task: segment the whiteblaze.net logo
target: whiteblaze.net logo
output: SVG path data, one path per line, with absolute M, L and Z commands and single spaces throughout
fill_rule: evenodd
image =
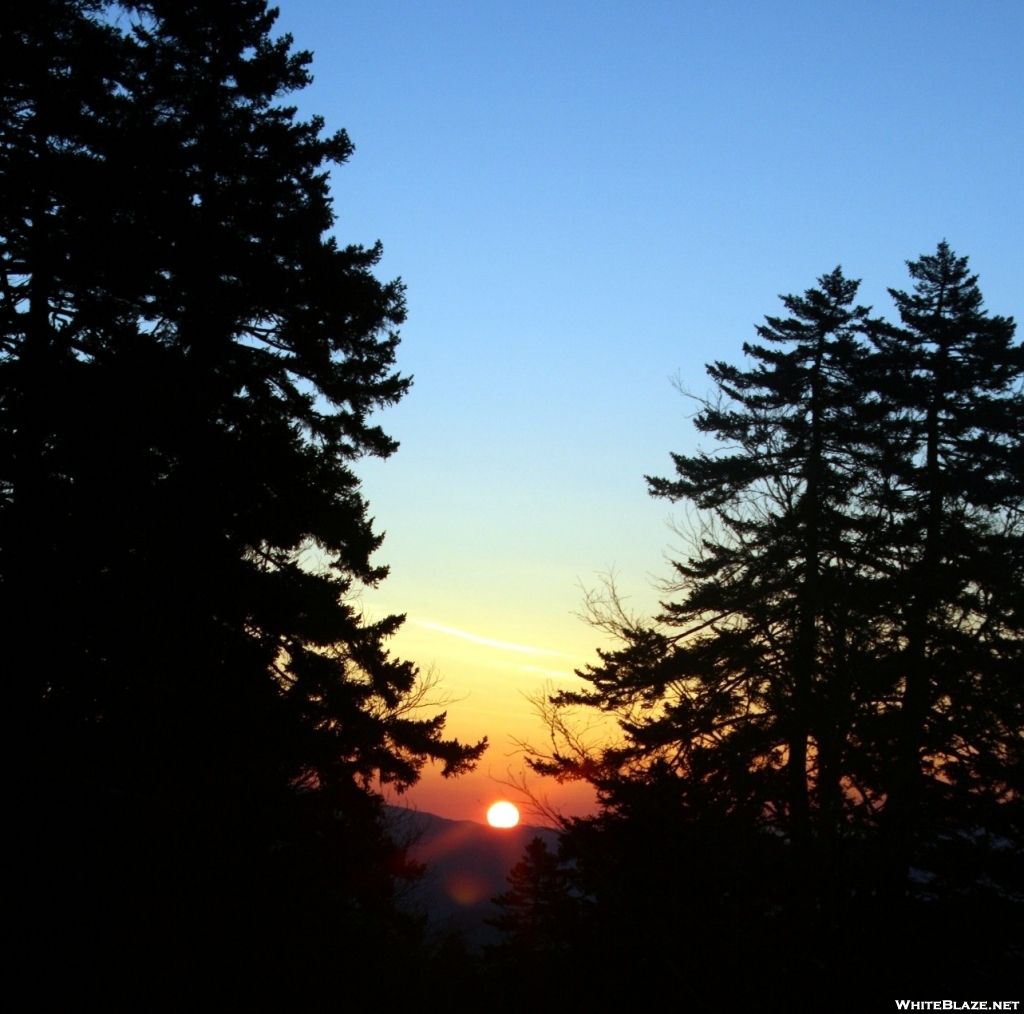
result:
M 895 1001 L 898 1010 L 948 1010 L 959 1011 L 982 1010 L 1018 1010 L 1019 1001 L 1006 1001 L 966 1000 L 962 1001 L 948 1000 L 923 1001 L 901 1000 Z

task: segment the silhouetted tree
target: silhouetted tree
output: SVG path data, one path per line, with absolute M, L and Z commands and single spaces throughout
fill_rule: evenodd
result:
M 828 604 L 842 602 L 855 554 L 856 521 L 848 507 L 862 477 L 854 452 L 863 394 L 855 378 L 865 352 L 856 337 L 868 318 L 867 308 L 851 306 L 858 287 L 837 269 L 802 296 L 783 297 L 789 319 L 769 317 L 757 334 L 773 346 L 745 345 L 743 351 L 757 362 L 753 370 L 743 371 L 719 361 L 708 372 L 730 403 L 705 407 L 696 420 L 698 429 L 741 449 L 732 454 L 673 456 L 678 476 L 673 480 L 648 479 L 652 494 L 677 500 L 685 498 L 712 512 L 728 535 L 724 542 L 708 543 L 702 559 L 675 564 L 688 597 L 667 607 L 674 624 L 712 623 L 711 634 L 699 638 L 702 651 L 714 650 L 719 679 L 736 679 L 735 640 L 742 637 L 747 661 L 758 655 L 755 678 L 763 689 L 748 685 L 745 702 L 761 700 L 766 718 L 776 732 L 758 746 L 768 771 L 775 767 L 771 752 L 782 745 L 786 773 L 775 798 L 794 843 L 806 849 L 814 824 L 820 835 L 831 836 L 841 809 L 840 744 L 851 717 L 836 699 L 835 650 L 846 646 L 830 643 L 829 626 L 847 619 Z M 727 637 L 719 626 L 724 620 L 731 628 Z
M 888 650 L 880 654 L 896 698 L 885 743 L 883 818 L 891 897 L 903 897 L 911 864 L 925 865 L 920 848 L 934 847 L 936 838 L 971 836 L 987 848 L 995 834 L 1024 847 L 1021 801 L 1024 788 L 1024 684 L 1020 679 L 1024 638 L 1024 528 L 1020 522 L 1024 496 L 1024 348 L 1014 344 L 1014 321 L 985 313 L 977 279 L 943 241 L 934 254 L 908 263 L 915 291 L 891 290 L 902 324 L 873 330 L 875 385 L 885 409 L 872 441 L 878 498 L 890 515 L 882 570 L 890 576 Z M 967 871 L 978 882 L 978 869 Z
M 745 812 L 751 821 L 784 830 L 809 866 L 820 848 L 833 852 L 848 816 L 843 787 L 846 741 L 865 703 L 853 680 L 861 603 L 852 596 L 867 535 L 854 503 L 866 480 L 856 449 L 866 412 L 860 380 L 868 349 L 857 337 L 869 320 L 869 310 L 853 304 L 858 285 L 836 269 L 803 295 L 783 297 L 790 318 L 769 317 L 757 332 L 766 344 L 743 346 L 756 365 L 745 372 L 719 361 L 708 368 L 723 398 L 703 406 L 695 425 L 733 449 L 720 454 L 674 455 L 675 479 L 648 479 L 652 494 L 691 502 L 706 514 L 705 528 L 694 535 L 694 557 L 674 563 L 679 601 L 667 602 L 661 629 L 643 624 L 619 626 L 626 642 L 622 649 L 602 654 L 602 665 L 585 673 L 595 690 L 561 698 L 566 703 L 594 703 L 609 709 L 631 709 L 622 724 L 627 746 L 608 755 L 615 767 L 639 770 L 655 760 L 684 775 L 691 804 L 699 811 Z
M 673 598 L 654 623 L 628 616 L 613 594 L 589 600 L 598 622 L 620 636 L 620 648 L 600 652 L 601 663 L 580 673 L 592 688 L 553 698 L 552 730 L 560 729 L 559 709 L 589 704 L 618 716 L 621 741 L 592 753 L 567 736 L 553 753 L 531 759 L 539 772 L 589 779 L 598 789 L 602 813 L 569 832 L 564 846 L 587 886 L 588 871 L 605 870 L 586 888 L 606 914 L 618 898 L 647 896 L 660 877 L 669 897 L 707 919 L 789 942 L 769 962 L 777 972 L 823 986 L 857 947 L 867 953 L 899 940 L 901 966 L 932 967 L 942 914 L 977 901 L 992 936 L 972 952 L 1007 961 L 1007 940 L 1020 940 L 1022 777 L 1021 596 L 1024 556 L 1019 517 L 1024 500 L 1020 385 L 1024 364 L 1011 319 L 987 316 L 965 262 L 941 244 L 935 256 L 910 263 L 916 293 L 893 292 L 904 326 L 893 327 L 853 304 L 857 286 L 836 269 L 801 297 L 783 297 L 790 318 L 769 318 L 757 331 L 767 344 L 744 346 L 755 365 L 745 371 L 720 362 L 708 367 L 721 398 L 703 403 L 695 424 L 722 445 L 721 451 L 674 457 L 676 477 L 648 480 L 653 495 L 686 501 L 698 510 L 690 557 L 674 563 Z M 643 870 L 643 849 L 668 834 L 686 870 L 696 849 L 707 875 L 666 874 L 667 855 Z M 686 937 L 663 913 L 650 917 L 651 933 Z M 741 871 L 758 867 L 776 886 L 753 891 Z M 941 902 L 895 914 L 903 898 Z M 739 882 L 746 904 L 735 906 Z M 586 846 L 588 834 L 606 847 Z
M 569 872 L 556 854 L 551 853 L 543 839 L 536 837 L 527 845 L 525 856 L 510 872 L 507 878 L 510 889 L 492 900 L 501 910 L 501 915 L 487 922 L 504 933 L 503 949 L 514 954 L 528 954 L 538 952 L 556 952 L 566 950 L 572 943 L 571 923 L 578 918 L 580 903 L 574 896 Z
M 398 326 L 406 316 L 403 285 L 374 277 L 381 248 L 337 245 L 327 172 L 353 152 L 344 131 L 325 136 L 321 118 L 301 122 L 282 99 L 309 83 L 309 55 L 270 35 L 275 15 L 262 0 L 157 0 L 110 5 L 78 0 L 50 0 L 9 9 L 0 32 L 0 568 L 11 806 L 18 813 L 28 909 L 35 910 L 43 950 L 64 934 L 71 949 L 100 918 L 152 954 L 160 941 L 229 939 L 252 916 L 245 942 L 274 960 L 309 943 L 317 921 L 330 950 L 339 929 L 387 908 L 392 850 L 381 827 L 376 781 L 404 789 L 433 758 L 451 775 L 470 767 L 483 748 L 443 739 L 444 716 L 415 717 L 417 669 L 385 648 L 402 617 L 367 622 L 349 599 L 355 582 L 374 586 L 387 572 L 370 559 L 380 544 L 351 464 L 362 455 L 388 456 L 398 446 L 368 417 L 405 395 L 410 382 L 393 370 Z M 161 929 L 171 910 L 191 925 Z M 284 942 L 266 931 L 280 916 Z

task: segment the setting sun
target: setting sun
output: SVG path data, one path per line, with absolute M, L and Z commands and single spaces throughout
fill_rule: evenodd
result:
M 487 816 L 488 823 L 493 827 L 508 828 L 516 826 L 519 821 L 519 811 L 512 803 L 505 801 L 500 801 L 495 803 L 488 809 Z

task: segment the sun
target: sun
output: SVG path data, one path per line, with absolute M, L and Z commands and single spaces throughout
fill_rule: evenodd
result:
M 492 827 L 503 828 L 509 828 L 517 825 L 520 817 L 518 809 L 512 803 L 505 801 L 499 801 L 490 806 L 487 812 L 487 820 Z

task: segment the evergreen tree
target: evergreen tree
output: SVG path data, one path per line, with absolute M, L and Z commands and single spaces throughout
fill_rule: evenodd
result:
M 851 307 L 859 283 L 847 280 L 838 268 L 801 297 L 782 297 L 791 318 L 769 317 L 757 334 L 773 346 L 745 345 L 743 351 L 758 363 L 747 373 L 719 362 L 708 373 L 731 402 L 730 408 L 707 406 L 696 421 L 698 429 L 743 449 L 731 455 L 675 456 L 676 480 L 648 479 L 652 493 L 675 500 L 689 498 L 702 508 L 710 507 L 733 536 L 730 546 L 715 546 L 700 563 L 676 564 L 681 579 L 697 584 L 686 601 L 669 606 L 669 615 L 688 623 L 708 613 L 709 600 L 719 599 L 717 610 L 738 616 L 767 663 L 770 700 L 766 701 L 785 748 L 785 786 L 780 793 L 792 839 L 804 846 L 811 836 L 812 806 L 815 802 L 821 831 L 831 835 L 841 807 L 839 778 L 842 726 L 851 719 L 836 696 L 826 626 L 843 620 L 825 606 L 849 578 L 855 522 L 847 509 L 860 477 L 852 448 L 861 417 L 855 375 L 863 355 L 856 336 L 867 320 L 867 308 Z M 733 594 L 721 598 L 726 584 Z
M 41 915 L 42 948 L 83 944 L 87 922 L 107 919 L 94 947 L 136 919 L 149 928 L 136 941 L 231 938 L 248 904 L 253 922 L 246 939 L 275 960 L 318 935 L 337 949 L 338 927 L 386 910 L 392 850 L 381 827 L 376 781 L 407 788 L 430 758 L 451 775 L 470 767 L 483 748 L 443 739 L 444 716 L 415 718 L 417 668 L 390 656 L 386 644 L 402 617 L 366 622 L 349 599 L 356 582 L 374 586 L 387 572 L 370 560 L 380 543 L 351 465 L 362 455 L 388 456 L 398 446 L 368 417 L 406 394 L 410 381 L 393 370 L 405 290 L 373 276 L 381 248 L 337 245 L 326 172 L 353 152 L 345 132 L 325 136 L 320 118 L 302 122 L 281 99 L 308 84 L 310 56 L 271 34 L 275 14 L 260 0 L 126 2 L 112 7 L 86 0 L 51 0 L 10 9 L 0 33 L 0 574 L 12 807 L 19 816 L 25 908 Z M 287 923 L 290 942 L 272 944 L 274 912 Z
M 487 922 L 503 934 L 500 944 L 485 946 L 481 970 L 492 998 L 488 1005 L 496 1010 L 518 1011 L 531 1007 L 547 1010 L 571 1009 L 609 998 L 606 981 L 595 972 L 593 944 L 599 939 L 590 924 L 592 904 L 580 891 L 577 867 L 563 856 L 561 845 L 555 854 L 539 836 L 527 845 L 524 855 L 507 876 L 508 890 L 492 900 L 501 913 Z
M 515 955 L 533 954 L 539 952 L 553 953 L 565 950 L 572 942 L 571 921 L 580 903 L 574 904 L 569 873 L 556 855 L 551 853 L 543 839 L 535 836 L 527 846 L 523 859 L 510 871 L 507 879 L 510 889 L 492 900 L 501 910 L 501 915 L 487 922 L 504 933 L 504 951 Z
M 892 519 L 885 568 L 891 576 L 889 649 L 884 655 L 896 703 L 888 730 L 885 815 L 890 895 L 902 898 L 910 866 L 938 835 L 979 834 L 983 844 L 996 832 L 1024 847 L 1020 807 L 1024 754 L 1019 732 L 1024 725 L 1024 689 L 1019 678 L 1024 622 L 1020 609 L 1024 574 L 1024 532 L 1019 519 L 1024 500 L 1024 395 L 1024 348 L 1013 344 L 1015 322 L 985 313 L 977 279 L 943 241 L 935 253 L 908 263 L 915 291 L 891 290 L 903 325 L 879 327 L 873 334 L 875 382 L 886 411 L 875 434 L 876 474 Z
M 720 940 L 746 926 L 755 937 L 787 941 L 764 969 L 797 977 L 812 996 L 848 961 L 877 959 L 889 943 L 899 947 L 898 975 L 963 984 L 984 965 L 1005 970 L 1020 927 L 1022 785 L 1021 595 L 1024 557 L 1019 515 L 1024 502 L 1020 383 L 1024 364 L 1011 319 L 987 316 L 965 262 L 941 243 L 936 254 L 910 263 L 915 293 L 893 292 L 903 326 L 887 324 L 853 303 L 857 286 L 836 269 L 801 297 L 783 297 L 789 318 L 769 318 L 757 331 L 766 344 L 743 347 L 754 367 L 709 366 L 721 398 L 705 403 L 695 422 L 722 445 L 721 451 L 674 457 L 676 477 L 648 480 L 652 494 L 690 503 L 701 512 L 690 558 L 675 562 L 674 598 L 654 623 L 629 617 L 612 596 L 597 616 L 622 642 L 581 674 L 592 688 L 553 698 L 552 731 L 565 727 L 558 708 L 590 704 L 618 716 L 621 741 L 593 756 L 571 748 L 531 760 L 541 772 L 588 779 L 598 788 L 602 814 L 568 832 L 565 848 L 606 919 L 629 919 L 616 897 L 644 895 L 658 878 L 682 905 L 703 886 L 702 919 L 725 919 Z M 960 965 L 935 965 L 945 917 L 979 919 L 990 931 L 964 949 Z M 680 865 L 692 871 L 695 852 L 707 874 L 696 884 L 690 875 L 639 869 L 646 846 L 660 836 L 676 841 Z M 685 937 L 665 916 L 650 915 L 651 934 Z M 776 886 L 755 890 L 742 874 L 756 868 Z
M 802 296 L 783 297 L 789 318 L 769 317 L 757 332 L 767 344 L 743 346 L 756 365 L 747 372 L 719 361 L 707 369 L 723 397 L 705 405 L 695 421 L 698 428 L 737 450 L 723 454 L 674 455 L 676 478 L 648 480 L 653 495 L 688 500 L 711 516 L 691 558 L 673 564 L 682 600 L 666 603 L 662 626 L 627 629 L 624 649 L 602 655 L 603 665 L 586 673 L 596 689 L 590 694 L 564 695 L 563 701 L 633 709 L 623 726 L 629 745 L 620 758 L 632 766 L 657 758 L 683 774 L 694 807 L 747 811 L 756 824 L 766 819 L 787 833 L 808 859 L 812 841 L 834 845 L 848 808 L 842 789 L 845 744 L 861 706 L 849 674 L 856 623 L 851 588 L 867 534 L 852 505 L 864 477 L 854 449 L 866 409 L 856 379 L 865 367 L 866 347 L 856 336 L 869 322 L 869 310 L 853 304 L 858 284 L 835 270 Z

